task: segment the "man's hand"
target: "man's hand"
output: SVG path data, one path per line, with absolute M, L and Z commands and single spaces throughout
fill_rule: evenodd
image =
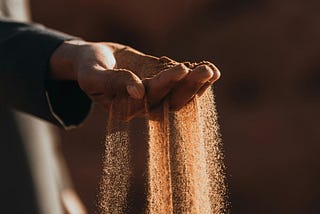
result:
M 166 57 L 157 58 L 137 51 L 129 47 L 113 43 L 93 43 L 77 40 L 72 41 L 67 41 L 58 48 L 52 56 L 50 61 L 52 78 L 64 80 L 75 80 L 87 95 L 95 102 L 102 106 L 109 111 L 111 107 L 119 112 L 127 119 L 146 113 L 146 106 L 151 113 L 163 104 L 164 100 L 168 101 L 169 108 L 172 110 L 177 110 L 181 108 L 197 95 L 201 96 L 204 91 L 209 87 L 220 77 L 220 73 L 214 65 L 208 62 L 203 62 L 198 64 L 180 63 L 174 61 Z

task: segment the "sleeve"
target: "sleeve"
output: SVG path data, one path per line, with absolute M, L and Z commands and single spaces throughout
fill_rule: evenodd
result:
M 37 24 L 14 22 L 5 18 L 0 18 L 0 103 L 8 107 L 34 115 L 57 125 L 68 127 L 75 126 L 82 122 L 89 112 L 91 106 L 91 102 L 75 81 L 53 81 L 48 78 L 49 62 L 51 56 L 54 51 L 63 41 L 73 39 L 74 37 L 49 29 Z

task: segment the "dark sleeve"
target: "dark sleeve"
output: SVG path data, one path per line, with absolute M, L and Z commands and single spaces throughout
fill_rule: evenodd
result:
M 48 78 L 49 61 L 50 57 L 56 48 L 64 41 L 74 38 L 74 37 L 55 31 L 46 28 L 40 25 L 15 22 L 0 17 L 0 103 L 7 106 L 36 116 L 53 123 L 67 127 L 77 125 L 82 122 L 87 115 L 91 105 L 90 100 L 74 81 L 53 81 Z

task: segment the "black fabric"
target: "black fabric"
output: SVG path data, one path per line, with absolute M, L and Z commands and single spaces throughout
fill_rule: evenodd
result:
M 52 81 L 47 81 L 46 87 L 51 108 L 52 111 L 62 125 L 66 128 L 71 128 L 76 125 L 79 125 L 88 114 L 91 107 L 91 102 L 85 93 L 80 90 L 76 82 L 72 81 L 54 81 L 50 80 Z
M 37 185 L 33 181 L 27 153 L 24 146 L 24 142 L 30 142 L 30 139 L 21 139 L 21 133 L 26 130 L 20 130 L 14 115 L 13 109 L 27 113 L 61 126 L 71 126 L 80 124 L 88 113 L 91 103 L 89 99 L 74 81 L 54 81 L 49 79 L 49 61 L 50 57 L 56 48 L 65 40 L 73 39 L 74 37 L 57 32 L 36 24 L 15 22 L 5 18 L 0 18 L 0 167 L 1 171 L 0 178 L 0 213 L 6 213 L 19 214 L 24 213 L 29 214 L 36 214 L 40 213 L 39 205 L 37 199 L 39 196 L 35 190 Z
M 65 40 L 73 39 L 74 37 L 57 32 L 36 24 L 15 22 L 5 18 L 0 18 L 0 167 L 1 171 L 0 180 L 0 213 L 6 213 L 19 214 L 24 213 L 29 214 L 36 214 L 40 213 L 37 197 L 39 197 L 35 191 L 36 184 L 33 183 L 31 170 L 28 160 L 28 155 L 24 147 L 24 142 L 29 140 L 21 138 L 21 131 L 15 120 L 13 109 L 22 111 L 61 126 L 67 126 L 78 125 L 87 115 L 90 108 L 90 100 L 79 87 L 76 82 L 66 81 L 54 81 L 49 79 L 49 61 L 50 57 L 56 48 Z
M 0 103 L 7 106 L 9 108 L 13 108 L 36 116 L 58 125 L 70 126 L 79 124 L 86 116 L 90 108 L 90 100 L 79 87 L 75 82 L 54 82 L 48 79 L 48 65 L 50 57 L 56 48 L 64 41 L 74 38 L 74 37 L 48 29 L 40 25 L 15 22 L 5 18 L 0 18 Z M 51 110 L 57 110 L 54 115 Z M 48 96 L 50 101 L 48 102 Z

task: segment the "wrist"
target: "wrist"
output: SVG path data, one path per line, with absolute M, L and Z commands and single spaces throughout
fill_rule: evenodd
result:
M 78 54 L 78 52 L 81 46 L 87 44 L 87 42 L 79 39 L 74 39 L 76 40 L 71 40 L 65 41 L 55 50 L 50 59 L 50 76 L 52 79 L 61 80 L 77 80 L 77 75 L 76 70 L 73 65 L 76 58 Z

